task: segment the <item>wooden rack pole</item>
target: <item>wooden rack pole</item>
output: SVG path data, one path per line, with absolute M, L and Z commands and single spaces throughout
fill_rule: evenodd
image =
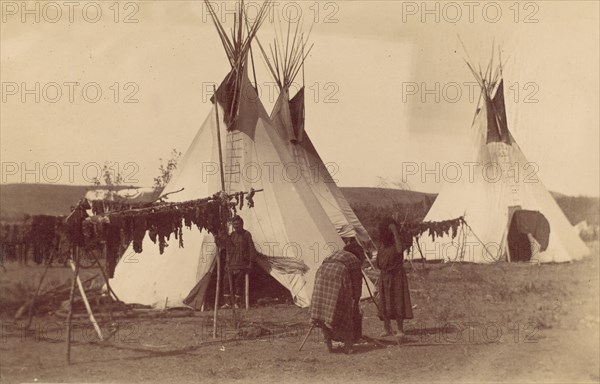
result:
M 73 303 L 78 274 L 79 272 L 79 256 L 78 247 L 74 246 L 72 250 L 72 257 L 75 261 L 75 269 L 72 277 L 72 281 L 69 299 L 68 313 L 67 318 L 67 338 L 66 336 L 67 346 L 66 355 L 67 363 L 70 364 L 71 362 L 70 358 L 71 346 L 71 324 L 73 312 Z
M 220 247 L 217 248 L 216 260 L 217 276 L 215 298 L 214 304 L 213 325 L 213 339 L 217 339 L 217 329 L 218 309 L 219 305 L 220 287 L 221 272 L 220 259 Z
M 220 128 L 218 104 L 218 100 L 216 86 L 213 85 L 214 100 L 215 108 L 216 124 L 220 172 L 221 189 L 222 193 L 225 193 L 225 188 L 224 171 Z M 217 331 L 218 311 L 220 290 L 221 270 L 220 260 L 222 248 L 222 244 L 218 244 L 216 257 L 217 267 L 217 277 L 215 298 L 213 320 L 213 338 L 217 338 Z M 215 237 L 218 243 L 222 243 L 220 237 L 225 235 L 222 229 L 226 227 L 221 223 L 222 228 Z M 221 221 L 222 219 L 222 212 L 223 206 L 221 205 L 219 209 Z
M 103 340 L 103 338 L 100 327 L 96 320 L 94 316 L 82 283 L 80 278 L 78 274 L 78 269 L 73 261 L 70 261 L 70 265 L 72 270 L 77 274 L 75 277 L 80 293 L 89 316 L 89 318 L 101 341 Z
M 250 306 L 249 301 L 249 271 L 245 273 L 245 290 L 244 288 L 245 295 L 245 304 L 246 310 L 249 310 Z
M 46 265 L 38 283 L 38 285 L 33 297 L 32 298 L 28 310 L 28 319 L 25 328 L 27 330 L 29 330 L 33 318 L 33 314 L 35 303 L 40 291 L 44 280 L 49 268 L 53 262 L 54 256 L 55 251 L 53 251 L 50 256 L 49 260 L 46 260 Z

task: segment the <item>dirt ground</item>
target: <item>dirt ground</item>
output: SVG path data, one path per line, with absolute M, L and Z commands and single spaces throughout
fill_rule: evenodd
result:
M 103 333 L 113 333 L 108 341 L 99 341 L 85 316 L 77 316 L 73 333 L 72 364 L 66 364 L 65 320 L 54 315 L 36 318 L 30 332 L 23 331 L 24 321 L 13 320 L 14 308 L 8 301 L 15 291 L 10 289 L 18 279 L 35 279 L 41 268 L 7 265 L 8 273 L 0 272 L 1 309 L 0 378 L 1 383 L 30 382 L 158 383 L 219 382 L 303 383 L 312 382 L 520 382 L 600 382 L 599 266 L 598 244 L 594 242 L 592 256 L 578 262 L 555 265 L 503 264 L 487 265 L 455 264 L 407 266 L 415 318 L 406 323 L 407 336 L 399 346 L 393 338 L 357 345 L 354 354 L 326 353 L 319 329 L 314 329 L 302 351 L 297 351 L 308 328 L 308 311 L 291 305 L 279 304 L 238 311 L 242 325 L 239 335 L 234 330 L 231 310 L 220 310 L 217 339 L 213 339 L 212 312 L 167 311 L 154 318 L 120 319 L 101 322 Z M 373 302 L 363 301 L 363 333 L 375 338 L 382 330 Z

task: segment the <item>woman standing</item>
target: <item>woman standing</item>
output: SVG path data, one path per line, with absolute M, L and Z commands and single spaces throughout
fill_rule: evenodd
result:
M 385 221 L 380 224 L 379 232 L 382 245 L 378 252 L 376 262 L 376 266 L 380 271 L 380 276 L 378 284 L 380 317 L 384 322 L 384 332 L 381 336 L 389 336 L 394 334 L 391 325 L 391 320 L 396 320 L 398 328 L 398 336 L 404 336 L 403 320 L 413 318 L 412 308 L 407 278 L 403 263 L 404 261 L 404 251 L 412 245 L 412 237 L 407 232 L 403 237 L 399 232 L 395 222 Z

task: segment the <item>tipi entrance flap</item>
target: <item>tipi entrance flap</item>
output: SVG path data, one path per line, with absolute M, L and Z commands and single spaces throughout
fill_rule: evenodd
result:
M 544 215 L 538 211 L 522 210 L 518 210 L 514 212 L 510 221 L 507 239 L 507 244 L 510 253 L 511 261 L 527 261 L 538 258 L 536 252 L 542 252 L 546 250 L 549 244 L 550 232 L 550 224 Z M 531 244 L 535 238 L 535 243 L 539 244 L 539 248 Z

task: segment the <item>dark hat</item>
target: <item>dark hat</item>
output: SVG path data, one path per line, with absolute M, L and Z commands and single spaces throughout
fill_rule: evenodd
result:
M 362 261 L 366 258 L 365 253 L 362 247 L 356 242 L 351 242 L 344 246 L 344 250 L 352 253 L 361 261 Z
M 242 218 L 238 215 L 235 215 L 231 220 L 232 223 L 236 221 L 238 221 L 242 223 L 243 224 L 244 222 Z

